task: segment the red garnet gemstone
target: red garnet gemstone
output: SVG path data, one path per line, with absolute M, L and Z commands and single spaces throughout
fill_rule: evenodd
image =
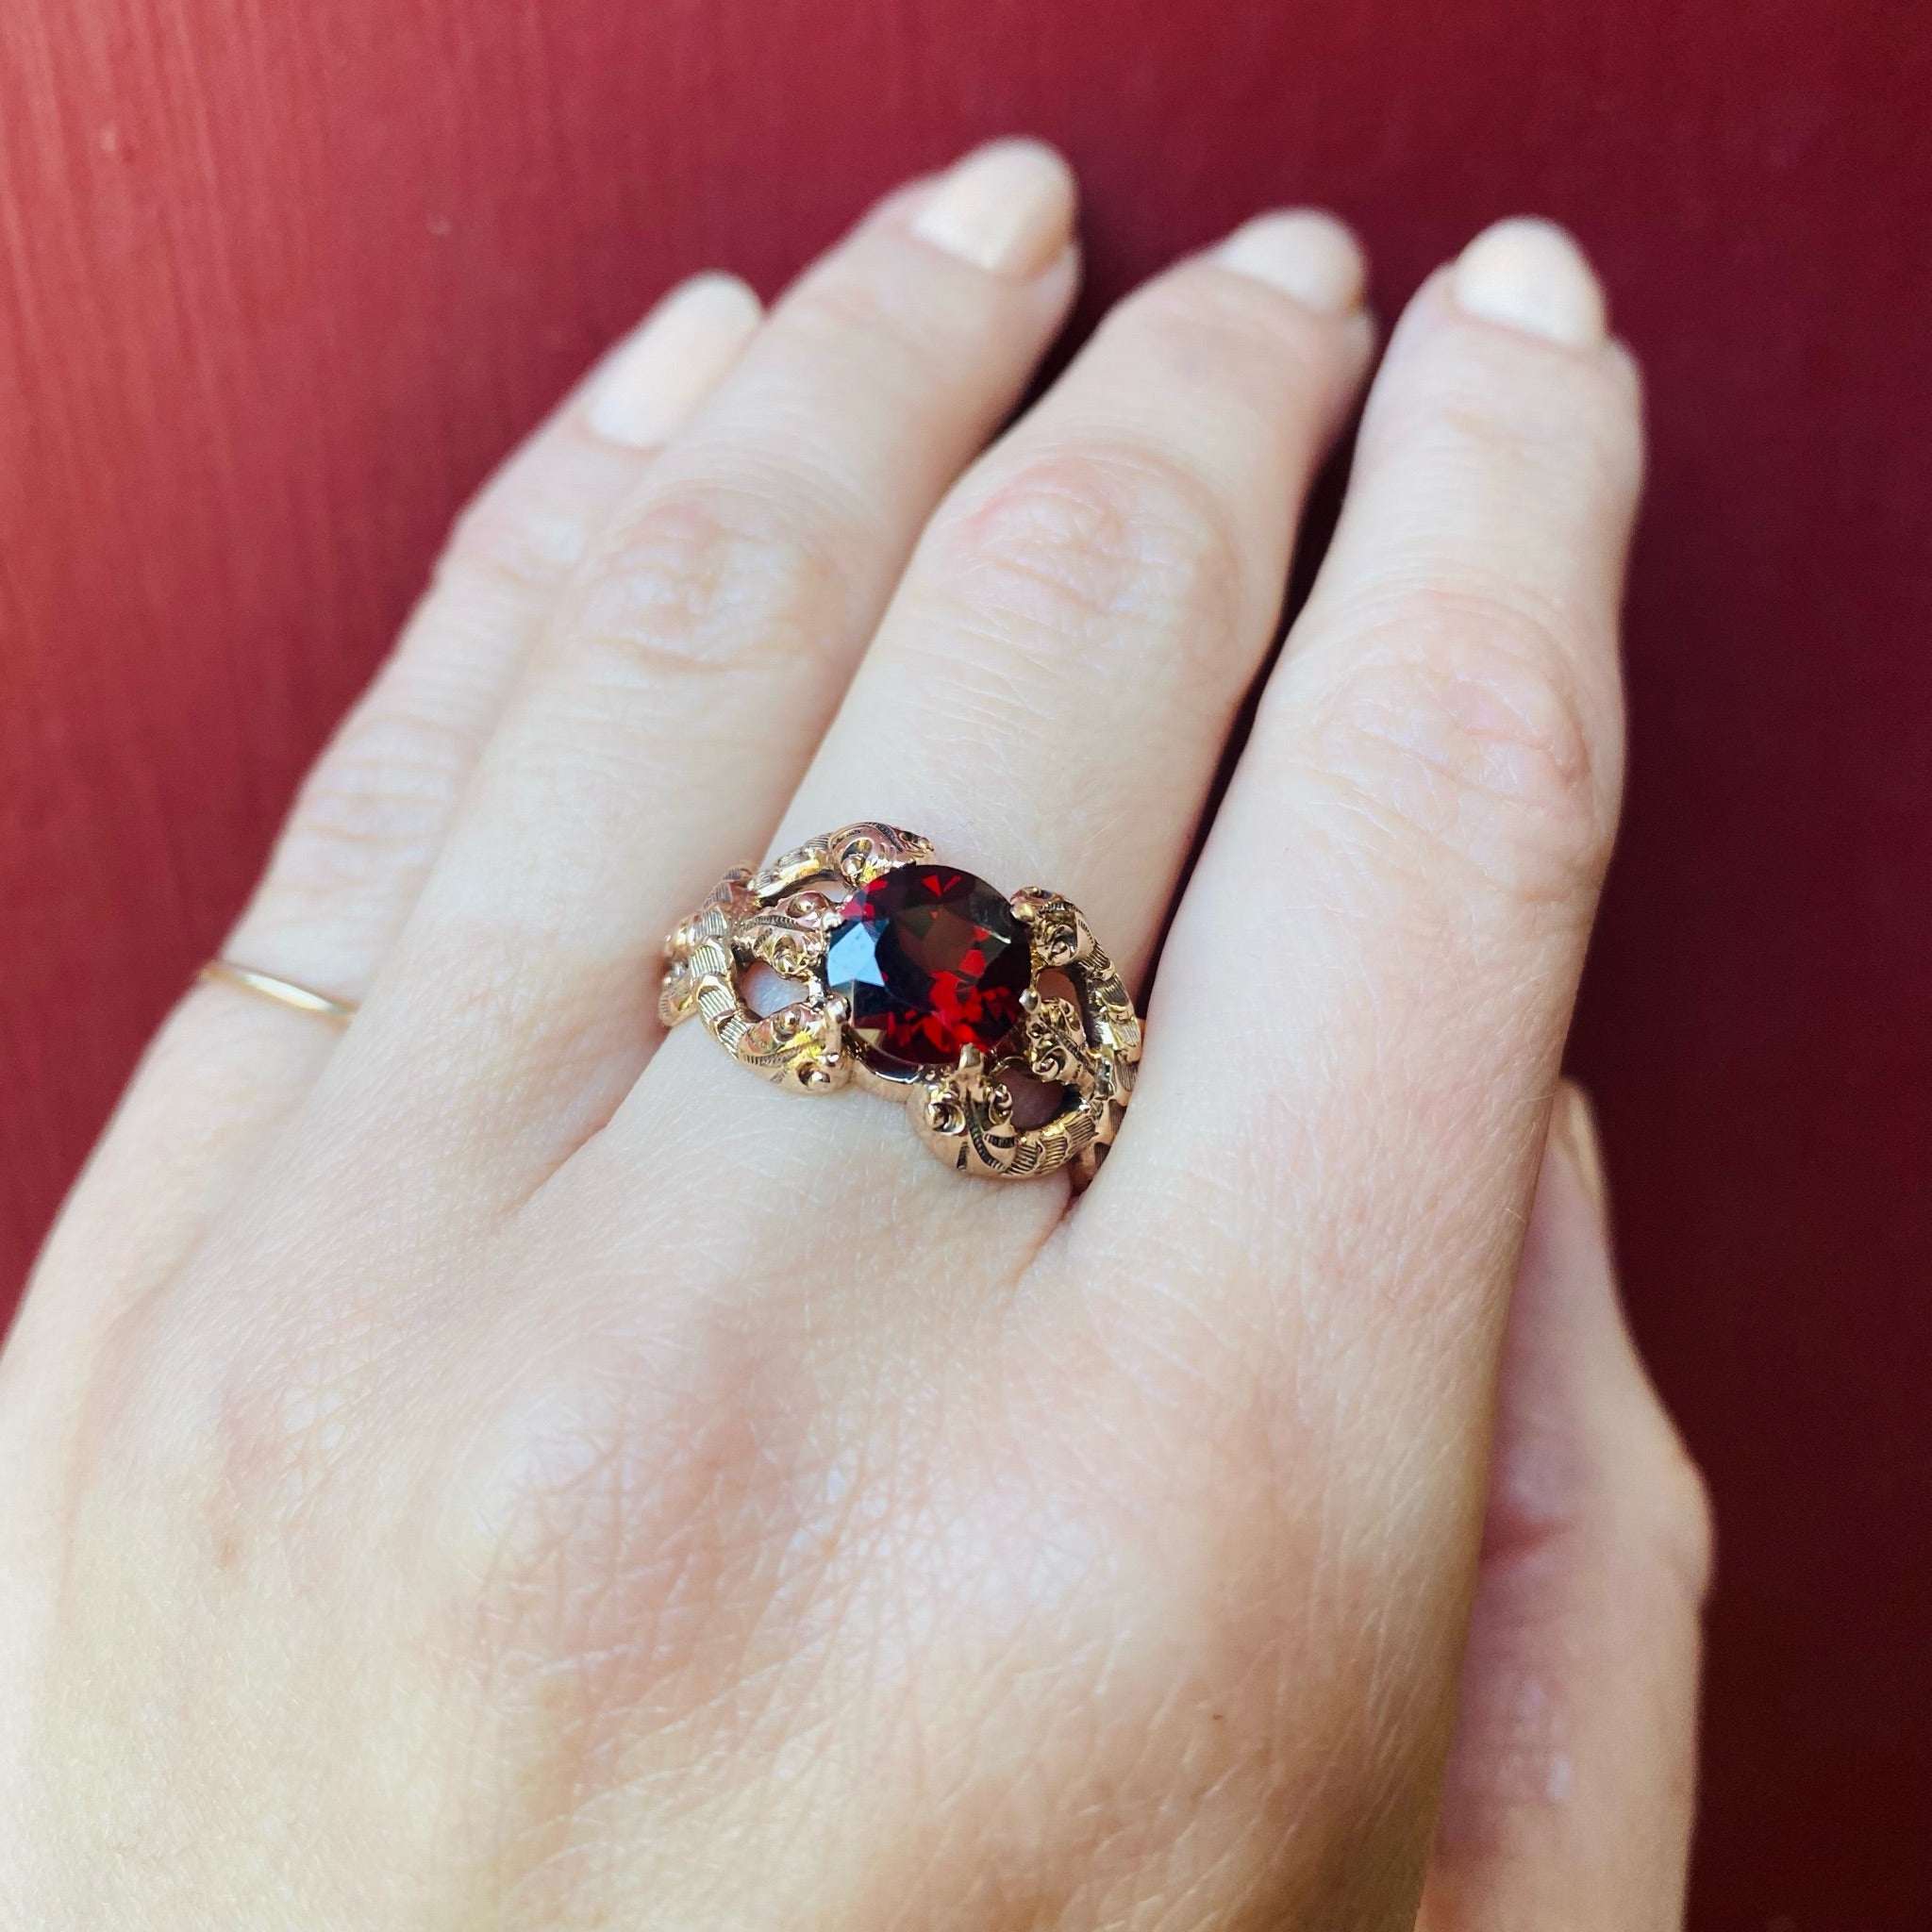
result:
M 879 1059 L 907 1066 L 953 1063 L 967 1044 L 990 1051 L 1004 1042 L 1021 1019 L 1021 995 L 1031 980 L 1027 931 L 997 891 L 975 875 L 931 864 L 908 864 L 887 871 L 851 897 L 829 941 L 824 974 L 830 990 L 843 996 L 851 1008 L 850 1027 Z

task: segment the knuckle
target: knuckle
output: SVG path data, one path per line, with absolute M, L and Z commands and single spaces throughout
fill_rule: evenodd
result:
M 361 1482 L 369 1442 L 363 1425 L 387 1394 L 389 1327 L 380 1309 L 319 1306 L 252 1338 L 255 1357 L 220 1353 L 210 1359 L 210 1394 L 205 1429 L 224 1507 L 237 1524 L 251 1524 L 261 1533 L 293 1538 L 342 1521 L 367 1503 Z
M 1597 507 L 1620 503 L 1635 493 L 1638 469 L 1634 437 L 1624 433 L 1607 409 L 1569 392 L 1557 397 L 1531 393 L 1500 398 L 1489 394 L 1444 398 L 1432 422 L 1445 475 L 1521 475 L 1524 489 L 1548 499 L 1580 504 L 1586 516 L 1601 515 Z
M 838 529 L 847 520 L 833 484 L 790 478 L 766 485 L 742 481 L 655 492 L 624 518 L 587 570 L 566 625 L 569 649 L 601 657 L 619 681 L 671 673 L 752 668 L 822 655 L 849 628 L 859 602 L 856 567 L 847 558 L 860 546 L 841 541 Z
M 1586 514 L 1619 515 L 1638 491 L 1643 460 L 1640 391 L 1627 358 L 1524 358 L 1499 331 L 1451 331 L 1399 381 L 1364 433 L 1396 433 L 1417 459 L 1435 463 L 1445 475 L 1520 475 L 1524 488 L 1544 498 L 1587 506 Z
M 619 1577 L 608 1556 L 637 1541 L 636 1524 L 644 1498 L 631 1475 L 637 1465 L 629 1429 L 619 1420 L 582 1424 L 563 1433 L 536 1435 L 497 1457 L 478 1486 L 474 1559 L 465 1566 L 475 1580 L 473 1606 L 478 1638 L 497 1668 L 520 1657 L 540 1668 L 559 1654 L 603 1652 L 609 1638 L 605 1624 Z M 668 1523 L 658 1546 L 668 1551 L 678 1541 Z M 627 1565 L 635 1581 L 640 1566 Z
M 536 490 L 518 475 L 514 461 L 510 470 L 484 489 L 458 515 L 437 570 L 437 588 L 462 587 L 472 582 L 487 591 L 523 602 L 553 595 L 584 556 L 591 534 L 582 517 Z
M 1160 452 L 1121 447 L 1058 452 L 1033 457 L 1001 475 L 958 511 L 943 517 L 934 532 L 934 569 L 955 597 L 986 618 L 1032 639 L 1042 632 L 1105 653 L 1151 629 L 1206 656 L 1219 656 L 1238 625 L 1242 583 L 1240 548 L 1231 510 L 1211 485 Z
M 163 1292 L 122 1310 L 93 1350 L 75 1436 L 75 1474 L 87 1488 L 120 1491 L 125 1509 L 131 1485 L 139 1491 L 143 1513 L 168 1524 L 184 1556 L 218 1571 L 237 1571 L 268 1550 L 291 1550 L 340 1511 L 354 1511 L 347 1444 L 358 1380 L 336 1349 L 300 1353 L 274 1341 L 266 1360 L 241 1353 L 262 1338 L 234 1336 L 211 1344 L 200 1326 L 181 1321 L 176 1296 Z
M 1638 1533 L 1642 1544 L 1690 1603 L 1701 1605 L 1708 1593 L 1715 1561 L 1715 1516 L 1707 1483 L 1673 1425 L 1659 1411 L 1657 1447 L 1641 1482 Z
M 639 1377 L 613 1364 L 559 1377 L 539 1377 L 457 1475 L 463 1541 L 450 1553 L 465 1584 L 458 1602 L 457 1647 L 492 1683 L 532 1687 L 543 1697 L 567 1664 L 578 1723 L 613 1722 L 645 1702 L 668 1711 L 687 1697 L 702 1703 L 706 1680 L 768 1611 L 777 1560 L 801 1508 L 792 1472 L 772 1453 L 744 1406 L 721 1397 L 649 1393 Z
M 1389 610 L 1340 614 L 1345 640 L 1331 649 L 1335 662 L 1298 691 L 1314 758 L 1378 843 L 1406 870 L 1449 862 L 1461 885 L 1472 878 L 1525 903 L 1568 903 L 1594 890 L 1607 858 L 1615 817 L 1620 749 L 1607 701 L 1585 691 L 1574 650 L 1565 645 L 1554 619 L 1502 597 L 1429 591 L 1399 593 Z
M 874 389 L 897 376 L 927 395 L 957 375 L 961 338 L 970 336 L 987 294 L 974 276 L 965 289 L 948 285 L 942 301 L 934 300 L 939 291 L 927 279 L 907 274 L 904 257 L 895 249 L 887 254 L 857 253 L 807 278 L 783 305 L 787 330 L 820 374 L 843 372 L 848 382 L 862 364 L 869 388 Z
M 1310 399 L 1322 395 L 1338 356 L 1334 324 L 1276 289 L 1208 262 L 1193 262 L 1160 276 L 1118 309 L 1106 325 L 1118 335 L 1131 336 L 1158 364 L 1168 381 L 1193 389 L 1207 387 L 1276 416 L 1305 413 Z
M 269 875 L 274 891 L 306 897 L 336 899 L 342 891 L 411 867 L 427 867 L 441 841 L 460 784 L 477 751 L 475 734 L 424 708 L 378 701 L 354 714 L 301 787 Z

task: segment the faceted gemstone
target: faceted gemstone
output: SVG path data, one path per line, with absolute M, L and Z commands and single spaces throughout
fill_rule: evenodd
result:
M 989 1051 L 1001 1044 L 1021 1019 L 1020 996 L 1030 981 L 1027 932 L 998 891 L 975 875 L 932 864 L 910 864 L 886 871 L 852 897 L 829 941 L 824 974 L 831 991 L 844 996 L 851 1008 L 850 1027 L 870 1048 L 874 1058 L 907 1066 L 952 1063 L 968 1044 Z

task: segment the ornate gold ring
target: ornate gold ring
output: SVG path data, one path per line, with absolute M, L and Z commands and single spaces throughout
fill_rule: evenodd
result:
M 939 861 L 926 839 L 871 822 L 849 826 L 787 854 L 757 872 L 735 868 L 668 940 L 659 1013 L 668 1026 L 696 1016 L 739 1062 L 792 1091 L 827 1093 L 848 1083 L 904 1102 L 921 1139 L 957 1173 L 1029 1179 L 1069 1166 L 1077 1185 L 1091 1178 L 1119 1129 L 1131 1093 L 1142 1030 L 1128 991 L 1074 906 L 1041 888 L 1004 896 L 983 880 Z M 802 995 L 772 1012 L 750 1005 L 741 977 L 760 967 L 800 986 Z M 1015 1082 L 1060 1090 L 1048 1116 L 1035 1125 L 1016 1122 Z

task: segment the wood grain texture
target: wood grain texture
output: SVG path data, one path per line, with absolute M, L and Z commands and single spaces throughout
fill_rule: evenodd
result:
M 571 375 L 675 275 L 727 262 L 771 291 L 874 192 L 984 134 L 1028 127 L 1062 142 L 1085 177 L 1095 301 L 1265 203 L 1321 199 L 1341 208 L 1371 242 L 1385 309 L 1491 216 L 1531 207 L 1572 222 L 1598 256 L 1649 375 L 1657 454 L 1631 606 L 1634 786 L 1574 1059 L 1602 1103 L 1635 1318 L 1716 1489 L 1723 1530 L 1695 1923 L 1707 1932 L 1920 1932 L 1932 1919 L 1932 1540 L 1923 1393 L 1932 1310 L 1932 397 L 1922 358 L 1932 330 L 1932 29 L 1922 7 L 1801 0 L 1553 8 L 1536 0 L 1290 0 L 1284 5 L 876 0 L 342 0 L 316 8 L 239 0 L 7 0 L 0 36 L 0 1297 L 10 1292 L 149 1030 L 238 906 L 298 774 L 395 630 L 458 502 Z

